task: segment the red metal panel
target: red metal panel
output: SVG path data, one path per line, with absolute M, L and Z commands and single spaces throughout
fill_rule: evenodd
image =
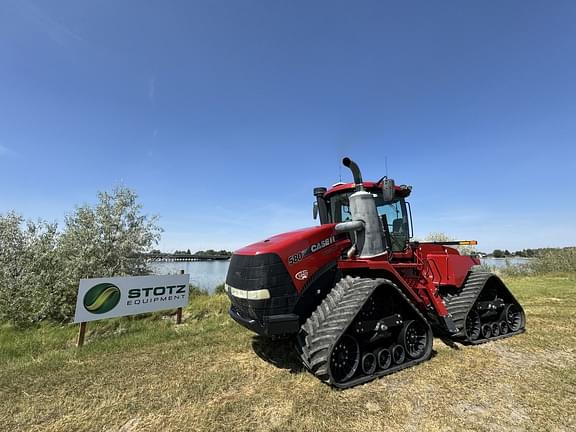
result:
M 460 288 L 463 284 L 466 277 L 472 266 L 479 264 L 479 260 L 469 256 L 464 256 L 452 254 L 430 254 L 425 257 L 430 262 L 434 277 L 434 282 L 443 285 L 451 285 Z
M 330 262 L 336 262 L 342 250 L 350 246 L 351 242 L 345 234 L 336 234 L 334 230 L 335 223 L 302 229 L 277 235 L 245 247 L 234 253 L 240 255 L 255 255 L 269 253 L 275 253 L 280 257 L 292 278 L 296 290 L 300 293 L 304 286 L 315 273 Z

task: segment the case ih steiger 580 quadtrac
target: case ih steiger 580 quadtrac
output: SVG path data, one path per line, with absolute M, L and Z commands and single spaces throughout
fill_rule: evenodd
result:
M 432 355 L 433 334 L 465 344 L 477 344 L 514 335 L 524 331 L 525 317 L 523 309 L 503 282 L 494 274 L 472 270 L 480 262 L 477 258 L 460 255 L 457 250 L 447 246 L 474 242 L 411 242 L 411 214 L 407 199 L 412 187 L 395 185 L 392 179 L 384 178 L 376 182 L 363 181 L 358 165 L 346 157 L 342 163 L 352 171 L 355 183 L 337 184 L 328 190 L 322 187 L 315 188 L 315 214 L 320 216 L 320 226 L 284 233 L 240 249 L 232 256 L 226 280 L 226 290 L 231 301 L 230 314 L 234 320 L 258 334 L 271 337 L 295 336 L 296 348 L 305 367 L 323 381 L 340 388 L 350 387 L 425 361 Z

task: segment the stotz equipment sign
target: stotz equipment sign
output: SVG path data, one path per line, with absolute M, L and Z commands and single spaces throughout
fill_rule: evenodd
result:
M 175 308 L 184 307 L 188 304 L 189 291 L 188 287 L 189 275 L 154 276 L 121 277 L 86 279 L 80 281 L 76 305 L 75 318 L 76 323 L 137 314 Z

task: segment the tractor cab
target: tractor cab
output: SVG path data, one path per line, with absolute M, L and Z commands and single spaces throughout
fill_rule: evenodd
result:
M 395 186 L 392 180 L 386 178 L 387 182 L 363 182 L 364 189 L 373 194 L 377 211 L 383 223 L 384 232 L 389 234 L 390 247 L 393 252 L 405 251 L 412 235 L 411 213 L 409 204 L 405 199 L 411 193 L 411 186 Z M 349 198 L 356 190 L 356 183 L 338 183 L 328 190 L 324 188 L 315 188 L 314 193 L 317 199 L 314 205 L 314 219 L 319 215 L 321 224 L 335 224 L 352 220 Z

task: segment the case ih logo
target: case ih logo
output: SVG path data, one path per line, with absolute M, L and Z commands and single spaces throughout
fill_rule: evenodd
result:
M 308 270 L 302 270 L 297 273 L 296 272 L 295 278 L 302 281 L 308 278 Z
M 336 242 L 336 236 L 331 236 L 312 245 L 293 255 L 288 258 L 288 263 L 291 265 L 296 263 L 300 261 L 307 256 L 329 246 Z

